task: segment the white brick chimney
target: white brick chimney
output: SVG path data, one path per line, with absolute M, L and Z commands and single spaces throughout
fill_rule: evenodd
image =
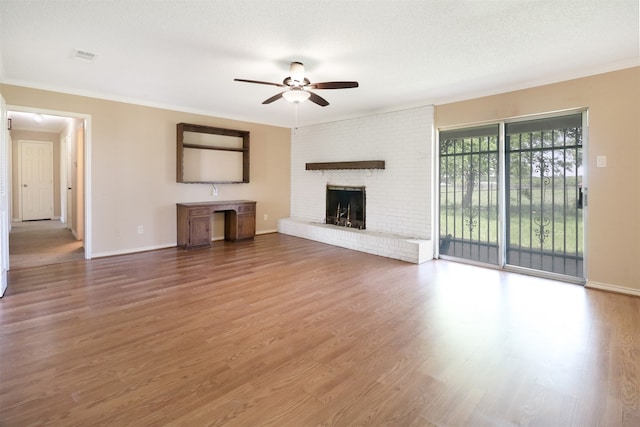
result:
M 379 255 L 417 263 L 433 258 L 432 223 L 434 196 L 433 192 L 434 110 L 433 105 L 418 108 L 318 125 L 304 127 L 292 130 L 291 168 L 291 218 L 280 220 L 278 226 L 280 232 Z M 366 186 L 366 230 L 357 230 L 323 224 L 326 213 L 326 187 L 327 185 Z M 385 160 L 385 169 L 365 169 L 312 171 L 304 169 L 307 163 L 361 161 Z

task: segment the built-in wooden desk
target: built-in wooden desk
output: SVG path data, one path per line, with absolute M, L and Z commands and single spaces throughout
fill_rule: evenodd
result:
M 256 211 L 256 202 L 245 200 L 228 201 L 181 203 L 177 204 L 177 245 L 186 249 L 203 246 L 211 246 L 211 216 L 216 212 L 225 212 L 225 240 L 233 241 L 255 237 Z

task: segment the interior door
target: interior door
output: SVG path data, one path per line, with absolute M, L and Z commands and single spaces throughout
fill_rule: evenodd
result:
M 46 141 L 20 141 L 21 167 L 21 178 L 20 182 L 21 190 L 22 220 L 25 221 L 30 220 L 51 219 L 53 216 L 53 192 L 54 188 L 53 175 L 53 143 Z
M 7 272 L 9 268 L 9 230 L 10 222 L 9 207 L 9 193 L 8 189 L 9 185 L 8 167 L 9 149 L 7 123 L 7 112 L 4 98 L 0 94 L 0 197 L 0 297 L 3 296 L 7 286 Z

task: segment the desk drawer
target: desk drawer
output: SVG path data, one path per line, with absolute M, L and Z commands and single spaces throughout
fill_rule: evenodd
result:
M 240 213 L 250 213 L 255 212 L 255 204 L 249 204 L 247 205 L 242 205 L 238 206 L 238 208 L 237 212 Z
M 192 208 L 190 209 L 189 210 L 189 216 L 207 216 L 211 214 L 210 209 L 206 208 Z

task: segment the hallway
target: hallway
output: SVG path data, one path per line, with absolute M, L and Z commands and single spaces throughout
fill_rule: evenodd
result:
M 70 230 L 66 229 L 64 224 L 57 220 L 44 220 L 42 221 L 30 221 L 13 223 L 9 238 L 10 270 L 82 260 L 84 256 L 83 241 L 75 239 Z

